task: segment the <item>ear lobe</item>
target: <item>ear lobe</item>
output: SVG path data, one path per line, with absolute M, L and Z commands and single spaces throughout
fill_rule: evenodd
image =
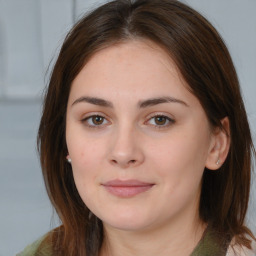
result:
M 228 154 L 230 146 L 230 128 L 229 121 L 228 117 L 224 117 L 221 121 L 223 128 L 223 129 L 218 128 L 213 132 L 212 137 L 212 142 L 211 147 L 209 151 L 205 167 L 211 170 L 215 170 L 219 169 L 224 162 Z
M 71 163 L 71 159 L 69 155 L 70 154 L 67 154 L 66 159 L 68 163 Z

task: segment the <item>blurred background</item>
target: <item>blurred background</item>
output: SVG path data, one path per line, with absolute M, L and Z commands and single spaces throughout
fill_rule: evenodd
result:
M 9 256 L 14 255 L 23 249 L 28 244 L 59 224 L 57 216 L 53 217 L 53 211 L 46 194 L 40 169 L 38 157 L 36 151 L 36 135 L 40 117 L 43 91 L 48 79 L 47 69 L 51 70 L 64 37 L 73 24 L 86 12 L 107 1 L 83 0 L 0 0 L 0 256 Z M 254 138 L 256 144 L 256 106 L 255 102 L 256 88 L 256 0 L 217 0 L 213 1 L 199 0 L 182 1 L 193 7 L 207 17 L 222 35 L 230 51 L 237 69 Z M 249 227 L 256 233 L 256 184 L 254 175 L 249 212 L 247 219 Z

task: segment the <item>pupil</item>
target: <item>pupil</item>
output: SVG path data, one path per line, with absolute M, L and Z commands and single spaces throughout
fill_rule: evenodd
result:
M 93 123 L 98 125 L 101 124 L 102 124 L 103 120 L 103 118 L 99 116 L 95 116 L 93 119 Z
M 165 124 L 166 120 L 166 118 L 164 117 L 156 117 L 156 123 L 159 125 L 161 125 Z

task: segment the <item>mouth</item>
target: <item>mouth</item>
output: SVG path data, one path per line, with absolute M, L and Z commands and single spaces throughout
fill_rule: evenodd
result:
M 127 198 L 133 197 L 137 195 L 147 191 L 151 189 L 155 184 L 143 182 L 138 180 L 112 180 L 102 184 L 103 187 L 111 194 L 118 197 Z

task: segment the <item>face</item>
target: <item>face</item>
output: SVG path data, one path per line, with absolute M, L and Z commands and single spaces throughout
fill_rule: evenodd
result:
M 72 166 L 75 183 L 82 199 L 89 209 L 102 220 L 104 225 L 124 230 L 144 230 L 170 224 L 178 220 L 183 221 L 198 215 L 198 208 L 202 176 L 205 167 L 208 160 L 213 142 L 213 136 L 205 113 L 197 98 L 188 91 L 186 83 L 182 78 L 173 62 L 164 51 L 149 41 L 131 41 L 103 49 L 94 55 L 73 81 L 67 107 L 66 132 L 66 138 L 69 156 L 72 160 Z

